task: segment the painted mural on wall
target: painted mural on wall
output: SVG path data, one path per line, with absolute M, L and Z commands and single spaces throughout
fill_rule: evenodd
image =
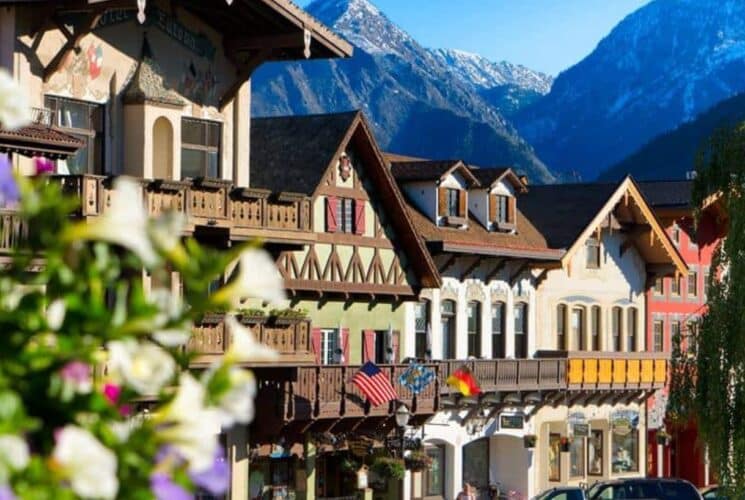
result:
M 47 86 L 48 91 L 59 94 L 67 94 L 79 99 L 86 99 L 100 101 L 106 98 L 107 93 L 100 90 L 100 86 L 92 84 L 102 76 L 105 58 L 104 49 L 99 41 L 94 40 L 82 46 L 79 52 L 71 51 L 63 63 L 61 68 Z

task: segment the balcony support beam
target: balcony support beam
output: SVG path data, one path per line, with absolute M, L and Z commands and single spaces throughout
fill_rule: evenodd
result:
M 490 273 L 485 277 L 485 283 L 489 284 L 488 283 L 495 279 L 505 266 L 507 262 L 507 259 L 500 259 Z
M 443 266 L 439 268 L 439 273 L 443 274 L 452 267 L 454 266 L 458 258 L 458 256 L 454 254 L 450 256 L 448 260 L 445 262 Z
M 469 278 L 476 270 L 481 265 L 482 261 L 483 260 L 481 256 L 477 256 L 474 262 L 465 270 L 461 276 L 461 281 L 462 281 Z
M 513 287 L 517 281 L 529 265 L 529 260 L 524 260 L 515 271 L 515 272 L 511 274 L 508 281 L 511 287 Z

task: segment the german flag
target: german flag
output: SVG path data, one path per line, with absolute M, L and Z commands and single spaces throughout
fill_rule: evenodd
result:
M 482 392 L 470 371 L 466 366 L 462 366 L 454 371 L 447 379 L 446 383 L 453 388 L 461 392 L 465 397 L 477 395 Z

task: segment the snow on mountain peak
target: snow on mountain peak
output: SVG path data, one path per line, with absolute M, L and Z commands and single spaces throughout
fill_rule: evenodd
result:
M 516 65 L 505 61 L 493 62 L 478 54 L 458 49 L 430 49 L 431 54 L 443 64 L 449 67 L 450 71 L 459 79 L 479 89 L 488 89 L 504 85 L 512 85 L 534 91 L 540 94 L 547 94 L 550 90 L 553 80 L 551 76 L 532 70 L 521 65 Z

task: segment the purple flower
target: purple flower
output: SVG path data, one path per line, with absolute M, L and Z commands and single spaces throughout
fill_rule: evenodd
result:
M 55 163 L 51 160 L 47 158 L 41 157 L 35 157 L 34 159 L 36 175 L 51 174 L 55 172 Z
M 152 492 L 157 500 L 193 500 L 193 495 L 172 480 L 168 475 L 161 473 L 156 473 L 150 476 L 150 484 Z
M 71 361 L 64 366 L 60 371 L 60 375 L 65 383 L 71 385 L 75 392 L 83 394 L 89 393 L 92 389 L 92 371 L 90 365 L 80 361 Z
M 0 486 L 0 500 L 16 500 L 17 497 L 15 495 L 11 489 L 8 485 L 4 485 Z
M 197 473 L 190 473 L 191 480 L 198 486 L 206 490 L 215 496 L 219 496 L 225 494 L 228 489 L 230 481 L 230 468 L 226 460 L 222 446 L 218 446 L 212 466 L 208 469 Z
M 11 205 L 17 203 L 20 198 L 20 193 L 15 179 L 13 174 L 13 170 L 8 156 L 4 154 L 0 154 L 0 205 Z

